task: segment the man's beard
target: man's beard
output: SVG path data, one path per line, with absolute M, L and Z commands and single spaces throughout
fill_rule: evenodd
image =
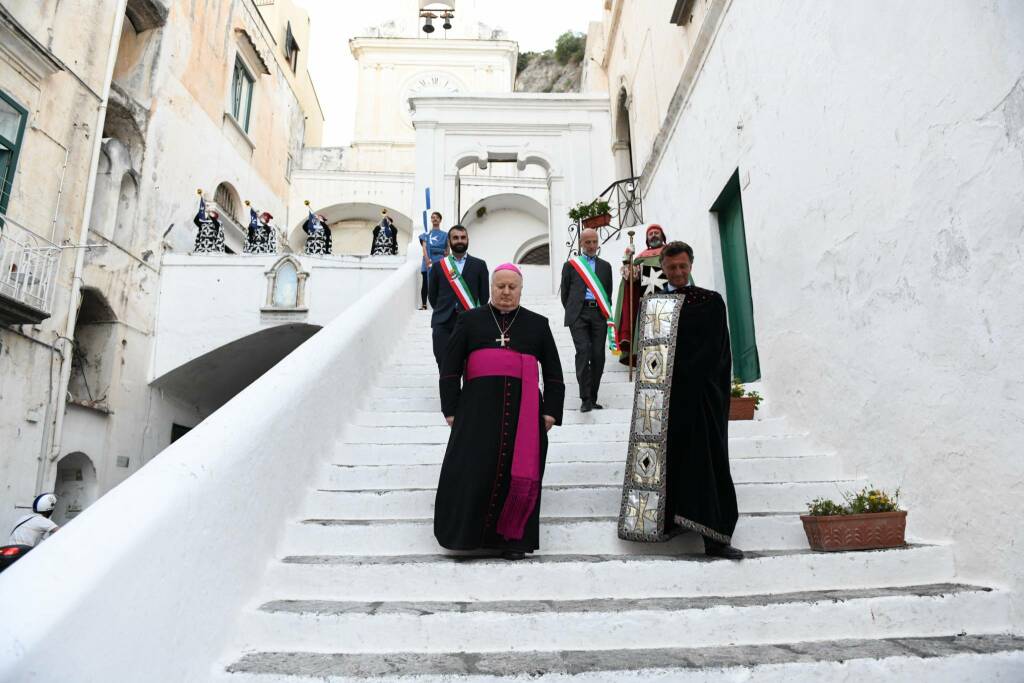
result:
M 652 237 L 648 242 L 648 248 L 658 248 L 663 246 L 663 240 L 658 237 Z
M 456 254 L 461 255 L 465 254 L 468 250 L 468 244 L 452 244 L 451 247 L 452 252 Z

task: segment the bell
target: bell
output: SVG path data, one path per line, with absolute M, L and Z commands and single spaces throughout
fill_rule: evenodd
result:
M 432 24 L 432 16 L 426 16 L 425 19 L 425 23 L 422 30 L 428 34 L 435 32 L 435 28 Z
M 443 16 L 444 20 L 442 27 L 446 31 L 451 29 L 452 25 L 451 21 L 452 15 L 446 12 Z

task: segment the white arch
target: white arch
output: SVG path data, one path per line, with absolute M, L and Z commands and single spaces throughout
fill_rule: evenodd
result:
M 549 244 L 549 235 L 539 235 L 525 241 L 519 246 L 514 255 L 513 263 L 519 263 L 524 256 L 535 248 Z
M 460 223 L 468 227 L 477 220 L 476 213 L 481 207 L 486 208 L 488 212 L 503 210 L 520 210 L 547 224 L 548 218 L 548 208 L 534 198 L 524 194 L 515 192 L 492 194 L 475 202 L 461 217 Z

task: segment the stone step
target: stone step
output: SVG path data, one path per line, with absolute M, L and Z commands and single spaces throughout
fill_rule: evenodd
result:
M 343 519 L 411 519 L 432 518 L 436 486 L 417 489 L 370 489 L 358 491 L 318 491 L 312 498 L 325 501 L 318 509 L 329 509 L 332 517 Z M 839 491 L 861 486 L 863 482 L 855 480 L 818 482 L 740 483 L 735 485 L 739 510 L 743 512 L 784 512 L 795 513 L 806 509 L 806 502 L 818 497 L 837 497 Z M 618 514 L 622 477 L 605 485 L 565 486 L 543 486 L 541 510 L 546 513 L 550 501 L 551 510 L 562 510 L 575 517 L 589 509 L 603 510 L 605 514 Z
M 422 384 L 402 387 L 400 392 L 396 392 L 394 387 L 375 386 L 367 393 L 370 400 L 397 398 L 396 393 L 402 398 L 438 398 L 438 392 L 437 376 L 428 382 L 425 377 Z M 613 396 L 629 397 L 631 407 L 634 389 L 634 384 L 627 381 L 619 381 L 609 384 L 602 382 L 599 398 L 602 401 Z M 566 381 L 572 384 L 573 389 L 566 392 L 567 405 L 576 406 L 569 401 L 579 396 L 576 387 L 575 377 L 566 377 Z
M 443 415 L 437 410 L 398 413 L 360 410 L 354 415 L 352 421 L 354 425 L 380 428 L 425 426 L 434 427 L 440 425 L 446 426 Z M 576 410 L 566 411 L 563 420 L 563 426 L 576 425 L 593 425 L 616 424 L 628 426 L 632 413 L 632 409 L 613 409 L 608 408 L 582 413 Z M 772 418 L 755 420 L 735 421 L 729 423 L 729 435 L 737 437 L 759 437 L 782 436 L 787 434 L 787 424 L 785 418 Z
M 430 443 L 417 439 L 408 443 L 382 443 L 371 441 L 359 441 L 350 438 L 338 444 L 331 460 L 336 463 L 355 465 L 390 464 L 410 464 L 428 462 L 440 462 L 446 449 L 447 439 Z M 729 453 L 731 462 L 746 458 L 799 458 L 816 455 L 805 435 L 762 438 L 729 438 Z M 628 443 L 623 439 L 593 443 L 552 441 L 549 445 L 547 462 L 600 461 L 625 461 Z
M 749 553 L 744 561 L 712 560 L 701 554 L 669 555 L 537 555 L 516 563 L 498 559 L 446 555 L 352 556 L 329 554 L 291 556 L 270 563 L 256 604 L 277 598 L 361 601 L 418 601 L 427 598 L 434 601 L 561 600 L 763 594 L 846 588 L 873 588 L 949 582 L 955 577 L 952 552 L 948 546 L 914 546 L 880 551 L 819 553 L 804 549 Z
M 379 373 L 375 380 L 377 387 L 389 389 L 400 389 L 433 386 L 436 390 L 438 377 L 436 368 L 432 373 L 400 373 L 390 370 Z M 610 373 L 602 377 L 601 392 L 603 392 L 605 387 L 615 384 L 632 385 L 625 373 Z M 578 385 L 575 375 L 569 372 L 565 372 L 563 367 L 563 380 L 566 386 L 567 395 L 576 395 Z
M 424 414 L 423 422 L 433 423 L 421 425 L 399 425 L 383 426 L 351 424 L 342 430 L 342 437 L 346 442 L 357 443 L 400 444 L 447 443 L 451 432 L 440 413 Z M 629 435 L 629 420 L 625 419 L 614 422 L 599 421 L 600 417 L 590 417 L 595 413 L 602 413 L 606 411 L 594 411 L 581 416 L 572 416 L 568 422 L 552 428 L 548 433 L 548 443 L 583 442 L 625 442 Z M 778 434 L 784 427 L 771 420 L 743 421 L 742 425 L 730 426 L 730 437 L 743 438 L 780 438 L 799 435 Z M 401 417 L 389 416 L 379 418 L 383 421 L 401 422 Z
M 846 640 L 707 647 L 485 653 L 467 652 L 352 654 L 296 651 L 248 653 L 226 666 L 219 683 L 270 683 L 314 680 L 324 683 L 413 680 L 423 683 L 522 681 L 572 681 L 576 683 L 619 683 L 623 681 L 648 681 L 652 683 L 735 683 L 742 680 L 763 683 L 786 683 L 820 681 L 927 681 L 931 683 L 986 683 L 1018 680 L 1024 664 L 1024 637 L 985 633 L 976 635 Z
M 433 555 L 445 552 L 433 536 L 433 522 L 430 518 L 413 520 L 382 520 L 312 519 L 288 525 L 283 542 L 283 553 L 290 555 L 312 555 L 328 552 L 340 555 L 369 556 Z M 540 526 L 540 549 L 534 554 L 588 554 L 633 556 L 648 553 L 700 553 L 704 546 L 695 534 L 680 535 L 664 543 L 654 544 L 623 541 L 616 536 L 617 519 L 613 516 L 596 517 L 550 518 L 542 519 Z M 807 541 L 797 514 L 779 515 L 741 515 L 733 539 L 734 545 L 746 550 L 802 549 L 807 547 Z
M 374 465 L 324 465 L 324 476 L 319 480 L 326 488 L 339 490 L 426 488 L 436 486 L 440 472 L 441 449 L 437 449 L 434 462 L 426 464 Z M 767 482 L 801 482 L 841 479 L 840 462 L 833 456 L 813 456 L 808 458 L 738 459 L 731 463 L 731 472 L 735 483 Z M 613 484 L 622 482 L 624 463 L 615 461 L 577 462 L 564 462 L 552 461 L 547 464 L 543 481 L 546 486 L 573 484 Z
M 971 585 L 933 584 L 921 586 L 821 591 L 762 595 L 542 601 L 517 600 L 496 602 L 398 601 L 374 602 L 278 599 L 264 604 L 246 619 L 243 646 L 275 651 L 294 650 L 338 653 L 540 651 L 579 649 L 705 647 L 772 643 L 779 638 L 779 632 L 764 628 L 765 623 L 786 624 L 786 642 L 851 638 L 869 633 L 875 638 L 938 636 L 953 633 L 1000 633 L 1010 625 L 1007 595 Z

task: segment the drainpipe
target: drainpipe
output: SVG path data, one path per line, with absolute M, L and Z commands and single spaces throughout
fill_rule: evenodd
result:
M 76 258 L 64 335 L 66 347 L 73 340 L 76 327 L 84 266 L 85 249 L 88 239 L 102 140 L 102 136 L 114 69 L 128 0 L 117 0 L 100 101 L 97 111 L 96 122 L 93 132 L 93 145 L 85 200 L 78 239 L 76 245 Z M 50 465 L 60 456 L 67 396 L 72 366 L 72 353 L 67 348 L 62 357 L 58 396 L 56 402 L 56 413 L 49 457 L 40 459 L 36 482 L 36 492 L 42 491 Z

